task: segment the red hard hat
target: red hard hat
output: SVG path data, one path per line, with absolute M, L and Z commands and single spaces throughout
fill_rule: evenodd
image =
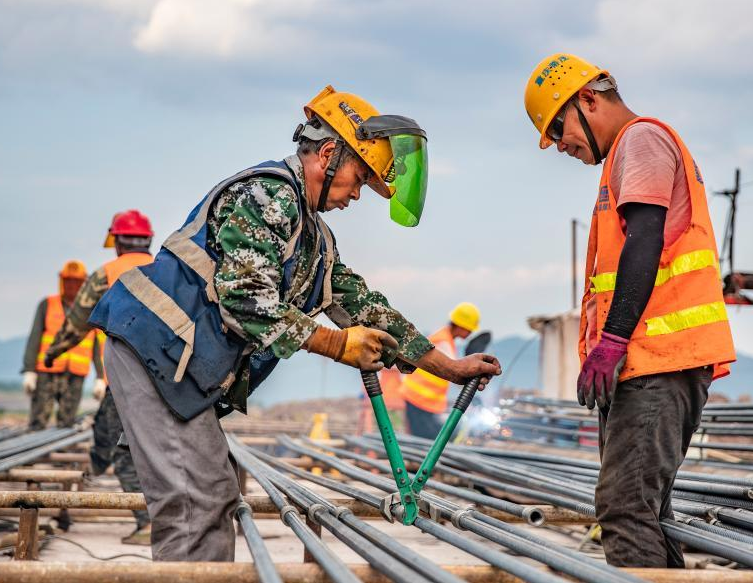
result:
M 152 237 L 154 234 L 149 219 L 137 210 L 131 209 L 114 215 L 104 246 L 105 247 L 114 247 L 115 240 L 115 236 L 120 235 L 139 237 Z

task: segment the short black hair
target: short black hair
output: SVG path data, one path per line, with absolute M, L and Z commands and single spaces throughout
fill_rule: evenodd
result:
M 303 136 L 299 136 L 298 143 L 297 154 L 300 156 L 312 154 L 317 154 L 323 146 L 330 142 L 334 142 L 334 138 L 327 137 L 320 140 L 312 140 Z M 342 153 L 340 159 L 340 167 L 351 161 L 354 161 L 363 163 L 362 159 L 357 155 L 349 145 L 343 143 Z
M 124 235 L 115 235 L 115 242 L 117 247 L 125 251 L 132 252 L 148 252 L 152 241 L 152 237 L 144 237 Z

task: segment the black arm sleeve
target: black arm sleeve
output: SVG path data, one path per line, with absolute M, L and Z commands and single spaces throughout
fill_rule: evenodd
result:
M 620 256 L 613 299 L 603 331 L 628 339 L 630 338 L 649 300 L 654 287 L 662 250 L 664 245 L 664 228 L 667 209 L 656 205 L 636 203 L 627 203 L 622 208 L 622 214 L 626 222 L 626 241 Z

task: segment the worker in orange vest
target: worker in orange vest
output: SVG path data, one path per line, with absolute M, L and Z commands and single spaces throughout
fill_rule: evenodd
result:
M 403 374 L 393 365 L 392 367 L 383 369 L 377 373 L 382 391 L 382 397 L 393 427 L 396 432 L 402 432 L 406 429 L 405 413 L 406 405 L 402 393 L 402 382 Z M 358 430 L 360 434 L 373 432 L 375 428 L 373 409 L 364 389 L 360 396 L 362 404 L 358 424 Z
M 70 308 L 87 275 L 85 266 L 80 260 L 67 261 L 59 273 L 59 293 L 46 298 L 39 303 L 25 350 L 23 368 L 23 388 L 31 398 L 29 429 L 33 431 L 44 429 L 49 421 L 56 401 L 58 405 L 56 419 L 57 427 L 69 427 L 73 426 L 82 395 L 83 384 L 93 360 L 96 372 L 98 385 L 104 383 L 101 357 L 102 347 L 93 331 L 83 336 L 79 343 L 73 344 L 48 365 L 44 361 L 45 352 L 65 320 L 65 311 Z
M 442 426 L 441 414 L 447 410 L 447 393 L 450 383 L 418 367 L 413 373 L 404 376 L 401 387 L 401 393 L 405 403 L 408 428 L 411 434 L 429 439 L 434 439 Z M 455 342 L 456 338 L 465 339 L 479 327 L 480 317 L 479 309 L 473 304 L 464 302 L 457 305 L 449 314 L 449 323 L 428 337 L 430 341 L 439 350 L 451 358 L 458 358 Z
M 711 381 L 728 373 L 735 354 L 722 293 L 717 250 L 700 170 L 677 132 L 661 120 L 637 116 L 622 102 L 614 78 L 606 71 L 574 55 L 559 53 L 547 57 L 534 69 L 525 91 L 525 108 L 540 137 L 541 149 L 556 143 L 557 150 L 592 166 L 604 162 L 591 224 L 582 305 L 579 350 L 582 366 L 576 387 L 580 404 L 599 408 L 601 468 L 594 500 L 607 562 L 620 567 L 684 567 L 680 543 L 665 536 L 659 521 L 672 517 L 671 496 L 675 475 L 683 460 L 694 431 L 698 428 Z
M 154 260 L 149 250 L 154 232 L 148 217 L 136 210 L 128 210 L 114 216 L 103 247 L 115 249 L 117 257 L 102 266 L 87 279 L 66 315 L 66 319 L 47 351 L 45 360 L 51 360 L 84 337 L 95 332 L 88 323 L 88 318 L 98 301 L 122 274 L 135 267 L 150 264 Z M 101 401 L 96 415 L 93 429 L 94 443 L 90 451 L 91 466 L 93 475 L 101 475 L 111 463 L 123 489 L 127 492 L 142 492 L 130 452 L 120 440 L 123 429 L 112 395 L 105 381 L 96 387 L 94 396 Z M 134 511 L 138 527 L 132 534 L 121 539 L 124 544 L 150 545 L 151 525 L 147 511 Z M 98 332 L 98 337 L 103 347 L 106 336 Z

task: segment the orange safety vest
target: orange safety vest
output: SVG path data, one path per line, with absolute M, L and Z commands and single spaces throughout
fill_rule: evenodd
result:
M 148 253 L 142 253 L 126 253 L 119 256 L 103 266 L 107 277 L 108 289 L 111 288 L 122 274 L 134 268 L 152 263 L 154 259 L 152 255 Z M 106 335 L 102 330 L 96 331 L 100 347 L 100 353 L 104 356 L 104 347 L 106 340 Z M 106 372 L 103 367 L 105 382 L 108 382 Z
M 610 308 L 615 287 L 618 264 L 625 240 L 610 181 L 613 159 L 620 139 L 628 127 L 640 121 L 653 123 L 666 130 L 679 147 L 690 193 L 691 219 L 687 229 L 674 243 L 663 249 L 653 292 L 629 343 L 626 363 L 619 377 L 620 381 L 640 376 L 689 369 L 713 364 L 713 377 L 718 378 L 729 373 L 729 364 L 736 359 L 722 291 L 718 254 L 701 174 L 690 153 L 676 132 L 666 124 L 651 118 L 637 118 L 625 125 L 617 136 L 605 161 L 598 195 L 592 219 L 586 264 L 586 279 L 581 313 L 579 353 L 582 364 L 587 354 L 586 332 L 587 326 L 586 307 L 591 298 L 596 298 L 595 336 L 589 346 L 599 339 Z
M 402 374 L 395 366 L 390 368 L 386 368 L 379 372 L 379 379 L 382 390 L 384 402 L 388 410 L 401 411 L 405 409 L 405 402 L 402 396 L 401 390 L 402 384 Z
M 445 411 L 447 407 L 447 391 L 449 387 L 449 382 L 421 369 L 417 368 L 414 372 L 404 377 L 401 389 L 403 398 L 415 406 L 425 411 L 437 414 Z M 450 348 L 450 356 L 455 359 L 456 353 L 455 343 L 448 325 L 428 337 L 432 344 L 447 344 Z
M 60 295 L 48 296 L 45 320 L 45 328 L 40 342 L 35 371 L 49 373 L 60 373 L 69 372 L 75 375 L 84 377 L 88 375 L 93 356 L 94 332 L 90 332 L 80 343 L 54 360 L 51 367 L 45 367 L 44 362 L 46 352 L 52 343 L 56 334 L 63 325 L 65 318 L 65 313 Z

